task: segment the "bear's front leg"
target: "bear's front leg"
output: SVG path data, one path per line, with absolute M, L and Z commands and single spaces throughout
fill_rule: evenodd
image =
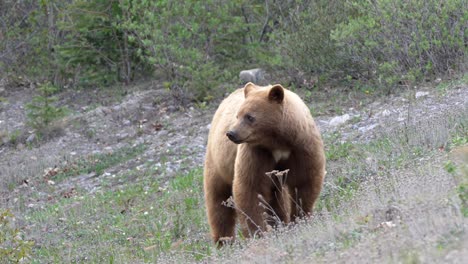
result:
M 243 144 L 239 148 L 235 164 L 235 173 L 233 185 L 233 193 L 235 205 L 244 237 L 249 237 L 259 235 L 266 230 L 266 225 L 264 217 L 266 211 L 264 203 L 271 200 L 272 193 L 271 193 L 273 182 L 264 174 L 274 169 L 274 162 L 270 157 L 269 153 L 262 149 L 255 149 Z
M 234 209 L 223 204 L 232 196 L 232 186 L 222 181 L 222 177 L 220 175 L 216 175 L 211 169 L 207 168 L 205 171 L 205 179 L 204 183 L 206 207 L 207 207 L 207 215 L 211 231 L 213 241 L 220 246 L 226 243 L 230 243 L 234 239 L 234 235 L 236 214 Z
M 319 196 L 323 183 L 325 175 L 325 161 L 323 153 L 309 153 L 305 152 L 294 156 L 289 162 L 288 166 L 292 168 L 289 173 L 287 183 L 289 188 L 289 192 L 292 198 L 291 211 L 290 217 L 293 222 L 297 217 L 309 216 L 312 214 L 313 207 Z

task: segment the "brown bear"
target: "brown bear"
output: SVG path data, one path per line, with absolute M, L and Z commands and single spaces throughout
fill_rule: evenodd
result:
M 239 217 L 243 235 L 249 237 L 266 230 L 269 224 L 267 217 L 272 215 L 284 223 L 301 216 L 309 215 L 321 190 L 325 174 L 325 156 L 321 136 L 308 108 L 298 95 L 284 88 L 279 84 L 262 87 L 248 82 L 244 88 L 236 90 L 223 101 L 214 115 L 209 134 L 204 169 L 204 186 L 207 214 L 213 241 L 220 244 L 234 238 L 236 216 Z M 266 173 L 275 170 L 290 170 L 283 181 L 287 192 L 282 191 L 280 180 L 273 177 L 268 177 Z M 226 206 L 226 202 L 232 195 L 235 206 Z M 285 199 L 289 205 L 284 204 Z

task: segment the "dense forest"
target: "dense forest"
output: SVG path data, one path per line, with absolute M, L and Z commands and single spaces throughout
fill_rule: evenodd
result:
M 433 0 L 351 0 L 347 1 L 327 0 L 250 1 L 240 0 L 179 1 L 111 0 L 22 0 L 2 0 L 0 4 L 0 73 L 13 87 L 27 82 L 49 83 L 58 89 L 70 87 L 103 87 L 117 83 L 128 84 L 150 78 L 158 79 L 169 89 L 180 92 L 192 99 L 206 102 L 216 95 L 220 83 L 236 83 L 239 70 L 260 67 L 274 72 L 274 78 L 296 86 L 312 87 L 331 82 L 353 87 L 376 87 L 390 91 L 399 85 L 404 85 L 465 71 L 468 43 L 468 5 L 466 0 L 437 1 Z

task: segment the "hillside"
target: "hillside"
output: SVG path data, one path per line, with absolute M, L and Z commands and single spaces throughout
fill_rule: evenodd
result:
M 35 96 L 32 89 L 23 87 L 2 91 L 0 103 L 0 207 L 11 210 L 10 227 L 19 229 L 22 242 L 7 242 L 11 245 L 22 245 L 34 262 L 95 262 L 128 263 L 159 262 L 286 263 L 373 263 L 380 262 L 423 263 L 466 263 L 468 259 L 468 155 L 468 83 L 466 79 L 459 81 L 448 81 L 394 94 L 386 97 L 357 92 L 297 91 L 308 103 L 324 138 L 327 152 L 327 179 L 313 219 L 270 233 L 263 239 L 243 241 L 229 248 L 217 250 L 210 243 L 204 208 L 201 179 L 206 140 L 211 118 L 218 104 L 179 106 L 167 90 L 153 83 L 143 83 L 123 91 L 116 89 L 66 91 L 59 94 L 59 104 L 69 108 L 66 117 L 50 126 L 47 136 L 37 137 L 26 124 L 25 105 Z

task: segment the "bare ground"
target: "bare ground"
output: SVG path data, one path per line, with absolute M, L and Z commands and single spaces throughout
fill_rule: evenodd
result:
M 468 263 L 468 222 L 461 212 L 461 203 L 456 190 L 460 183 L 466 180 L 466 173 L 448 173 L 446 166 L 450 159 L 460 168 L 467 165 L 462 145 L 460 153 L 450 149 L 448 143 L 455 132 L 467 138 L 466 126 L 468 118 L 468 85 L 459 83 L 441 92 L 431 89 L 417 90 L 429 93 L 422 96 L 413 91 L 391 96 L 362 99 L 362 94 L 353 99 L 352 93 L 346 98 L 322 93 L 312 94 L 311 107 L 321 113 L 315 117 L 326 141 L 365 145 L 382 138 L 390 139 L 390 151 L 357 153 L 348 152 L 343 157 L 329 159 L 323 200 L 337 193 L 336 178 L 357 182 L 361 185 L 350 197 L 329 208 L 320 208 L 312 221 L 270 234 L 266 238 L 245 242 L 203 259 L 204 262 L 283 263 L 339 262 L 358 263 L 390 262 L 395 263 Z M 205 109 L 197 107 L 180 108 L 175 106 L 168 91 L 145 83 L 131 91 L 125 91 L 117 96 L 104 91 L 90 94 L 86 91 L 68 92 L 60 95 L 60 103 L 69 106 L 71 113 L 54 127 L 52 137 L 27 141 L 32 132 L 26 125 L 24 106 L 33 97 L 33 91 L 26 89 L 7 92 L 0 104 L 0 206 L 16 213 L 19 224 L 40 246 L 42 231 L 34 230 L 34 226 L 21 216 L 59 200 L 67 193 L 79 188 L 91 194 L 103 189 L 118 189 L 127 171 L 150 167 L 155 168 L 152 178 L 164 182 L 202 164 L 209 125 L 216 103 Z M 112 166 L 100 175 L 85 173 L 56 182 L 50 180 L 50 168 L 66 168 L 77 158 L 106 153 L 112 153 L 121 148 L 144 145 L 145 149 L 134 158 Z M 346 123 L 336 126 L 329 124 L 338 108 L 352 117 Z M 180 262 L 184 259 L 170 253 L 158 259 L 162 262 Z M 423 147 L 423 154 L 407 157 L 405 153 L 415 147 Z M 400 165 L 385 163 L 389 152 Z M 104 178 L 113 184 L 103 186 Z M 361 156 L 358 160 L 351 159 L 354 154 Z M 125 180 L 138 181 L 137 177 Z

